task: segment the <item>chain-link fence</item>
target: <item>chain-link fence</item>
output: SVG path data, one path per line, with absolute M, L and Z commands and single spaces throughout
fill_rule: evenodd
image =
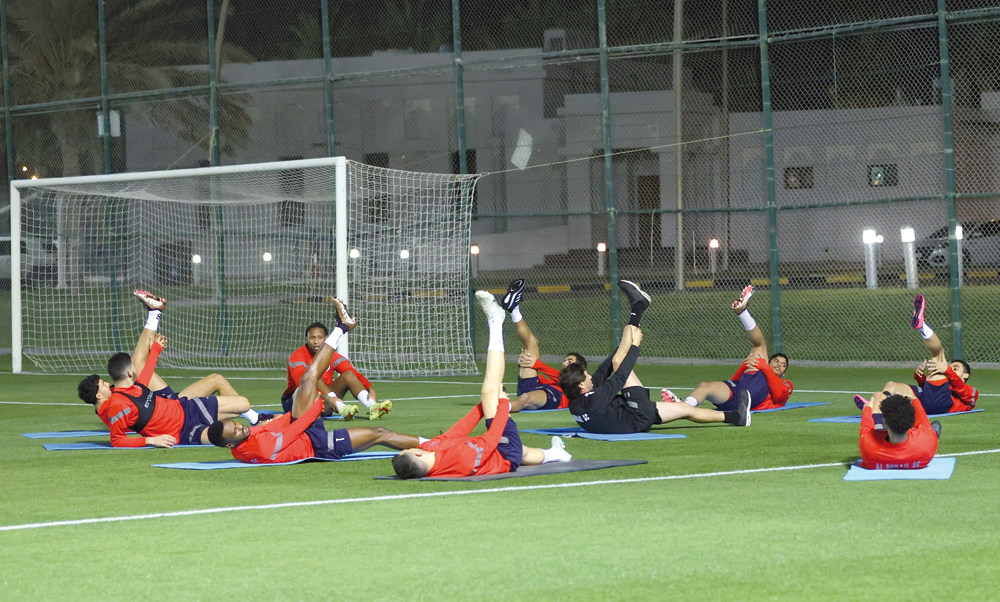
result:
M 53 177 L 342 155 L 375 166 L 440 173 L 485 172 L 475 191 L 470 263 L 473 286 L 502 292 L 514 278 L 528 278 L 524 313 L 550 359 L 575 350 L 594 357 L 610 352 L 626 311 L 613 284 L 618 277 L 636 280 L 654 296 L 644 324 L 644 357 L 691 361 L 739 360 L 748 349 L 742 329 L 727 307 L 747 282 L 759 287 L 750 307 L 772 346 L 801 362 L 911 363 L 923 356 L 921 341 L 907 325 L 913 295 L 928 296 L 928 318 L 953 354 L 978 363 L 1000 363 L 994 301 L 1000 280 L 1000 82 L 1000 8 L 975 0 L 811 3 L 745 0 L 376 0 L 289 0 L 284 2 L 209 0 L 51 0 L 43 9 L 29 0 L 7 0 L 4 18 L 5 163 L 8 178 Z M 46 253 L 36 254 L 38 265 L 23 266 L 33 286 L 51 284 Z M 0 208 L 0 288 L 10 277 L 4 271 L 8 212 Z M 8 296 L 0 296 L 0 349 L 10 345 Z M 485 350 L 485 329 L 472 325 L 477 351 Z M 27 244 L 56 249 L 59 241 L 27 239 Z M 519 346 L 508 332 L 508 351 Z

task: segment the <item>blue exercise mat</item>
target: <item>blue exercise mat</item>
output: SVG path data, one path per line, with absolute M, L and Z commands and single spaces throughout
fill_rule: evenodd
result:
M 544 435 L 553 435 L 571 437 L 576 437 L 595 440 L 612 441 L 626 441 L 686 438 L 686 435 L 680 434 L 640 433 L 616 434 L 600 434 L 588 432 L 579 427 L 557 427 L 555 428 L 531 429 L 521 429 L 520 432 Z
M 853 415 L 851 416 L 844 416 L 808 419 L 811 422 L 842 423 L 847 423 L 860 424 L 861 420 L 861 415 Z M 930 419 L 975 413 L 985 411 L 982 409 L 976 409 L 968 411 L 928 415 Z
M 782 411 L 815 406 L 830 405 L 830 402 L 790 402 L 792 403 L 787 403 L 781 407 L 761 410 L 752 410 L 752 413 L 761 413 Z
M 58 438 L 72 438 L 79 437 L 102 436 L 108 436 L 110 431 L 104 430 L 81 430 L 77 431 L 42 432 L 34 433 L 28 433 L 22 434 L 22 436 L 31 439 Z
M 897 480 L 943 480 L 951 478 L 957 460 L 953 457 L 935 457 L 929 462 L 928 466 L 922 469 L 883 469 L 877 470 L 865 469 L 853 464 L 844 477 L 845 481 Z
M 556 408 L 552 409 L 544 409 L 522 410 L 518 413 L 537 413 L 554 412 L 567 411 L 569 408 Z
M 185 462 L 158 464 L 151 465 L 154 467 L 193 470 L 212 470 L 223 469 L 289 465 L 312 461 L 334 461 L 338 462 L 380 459 L 390 459 L 399 453 L 395 451 L 376 451 L 374 452 L 361 452 L 349 455 L 336 460 L 324 458 L 308 458 L 290 462 L 262 464 L 245 463 L 234 459 L 229 460 L 202 462 Z
M 79 442 L 77 443 L 47 443 L 42 446 L 47 450 L 54 451 L 79 450 L 94 450 L 99 449 L 110 450 L 140 450 L 157 449 L 151 446 L 135 447 L 113 447 L 110 442 Z M 201 448 L 212 447 L 208 445 L 174 445 L 173 448 L 185 448 L 194 447 Z

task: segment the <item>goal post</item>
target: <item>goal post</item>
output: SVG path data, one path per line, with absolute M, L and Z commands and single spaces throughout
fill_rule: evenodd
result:
M 22 372 L 27 359 L 43 372 L 103 372 L 110 354 L 132 350 L 143 325 L 145 311 L 130 293 L 140 287 L 169 299 L 160 330 L 170 339 L 159 366 L 216 371 L 224 369 L 282 369 L 289 354 L 303 342 L 306 327 L 317 320 L 331 326 L 335 318 L 331 297 L 345 298 L 360 324 L 350 337 L 351 362 L 372 377 L 476 373 L 469 333 L 468 270 L 472 191 L 479 176 L 408 172 L 368 166 L 341 157 L 152 172 L 16 181 L 11 183 L 13 371 Z

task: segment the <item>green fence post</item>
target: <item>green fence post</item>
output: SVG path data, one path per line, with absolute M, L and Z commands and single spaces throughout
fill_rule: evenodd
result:
M 110 92 L 107 65 L 107 48 L 105 0 L 98 0 L 99 51 L 100 61 L 101 95 L 101 135 L 103 147 L 103 173 L 108 174 L 112 172 L 111 147 L 112 142 L 109 98 Z M 106 215 L 105 220 L 109 228 L 111 244 L 108 269 L 109 273 L 111 296 L 111 330 L 114 347 L 116 351 L 121 351 L 120 326 L 120 319 L 118 303 L 117 274 L 117 262 L 119 235 L 114 218 L 114 200 L 108 199 L 105 204 Z
M 772 328 L 774 352 L 782 352 L 779 257 L 777 239 L 777 210 L 774 174 L 774 159 L 770 81 L 766 0 L 758 0 L 759 40 L 761 75 L 762 110 L 765 157 L 765 175 L 768 200 L 768 228 L 770 252 L 770 283 L 772 302 Z
M 327 138 L 327 156 L 332 157 L 336 156 L 335 145 L 335 131 L 332 74 L 331 45 L 330 35 L 329 0 L 321 0 L 321 17 L 324 70 L 324 96 Z
M 460 8 L 460 0 L 452 0 L 453 34 L 453 55 L 455 68 L 457 140 L 459 173 L 465 175 L 468 171 L 467 159 L 466 154 L 467 150 L 465 114 L 464 107 L 464 69 L 462 61 L 462 50 Z M 471 345 L 474 353 L 476 346 L 474 287 L 471 254 L 466 254 L 469 261 L 468 271 L 469 275 L 469 328 Z M 464 182 L 460 182 L 461 203 L 472 202 L 468 194 Z
M 0 38 L 0 45 L 2 45 L 3 79 L 3 95 L 5 128 L 6 162 L 7 173 L 9 182 L 14 180 L 14 165 L 10 89 L 10 74 L 9 51 L 7 19 L 7 0 L 0 0 Z
M 943 141 L 945 176 L 945 188 L 949 225 L 949 251 L 950 283 L 952 304 L 953 348 L 953 358 L 962 358 L 962 317 L 958 247 L 956 236 L 956 228 L 958 224 L 955 197 L 956 191 L 952 117 L 953 113 L 949 58 L 949 47 L 945 0 L 938 0 L 937 7 L 940 59 L 941 101 L 943 117 Z
M 216 49 L 216 27 L 214 15 L 214 0 L 206 0 L 208 33 L 210 109 L 210 133 L 209 137 L 210 153 L 210 166 L 219 166 L 221 159 L 218 113 L 218 69 Z M 224 356 L 228 354 L 228 318 L 225 270 L 225 238 L 222 205 L 216 205 L 217 233 L 216 237 L 217 253 L 217 272 L 219 291 L 219 311 L 220 349 Z M 217 197 L 217 177 L 212 175 L 210 195 L 213 200 Z
M 614 199 L 613 168 L 613 149 L 611 123 L 611 111 L 608 60 L 606 12 L 605 0 L 598 0 L 599 51 L 602 109 L 602 118 L 604 150 L 605 186 L 605 204 L 607 213 L 609 276 L 611 287 L 612 311 L 612 345 L 621 338 L 622 329 L 620 321 L 620 303 L 619 290 L 616 285 L 618 280 L 617 247 L 616 240 L 616 209 Z

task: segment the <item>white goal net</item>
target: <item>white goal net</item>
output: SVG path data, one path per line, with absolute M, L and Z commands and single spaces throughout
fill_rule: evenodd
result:
M 318 320 L 332 327 L 336 314 L 329 300 L 335 295 L 346 299 L 360 324 L 349 337 L 351 362 L 371 377 L 476 373 L 469 331 L 469 248 L 472 192 L 478 177 L 395 171 L 334 158 L 249 165 L 15 182 L 12 186 L 12 274 L 12 323 L 15 372 L 29 359 L 29 368 L 47 372 L 102 372 L 111 353 L 132 350 L 145 321 L 145 309 L 130 294 L 139 287 L 169 299 L 160 329 L 169 340 L 159 366 L 204 369 L 281 369 L 290 353 L 304 342 L 306 326 Z

